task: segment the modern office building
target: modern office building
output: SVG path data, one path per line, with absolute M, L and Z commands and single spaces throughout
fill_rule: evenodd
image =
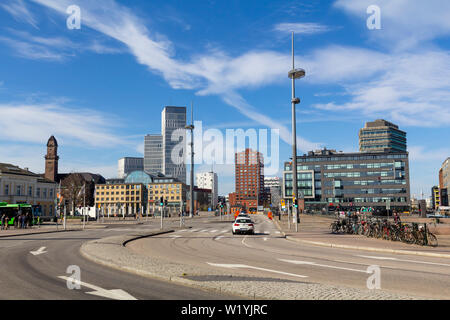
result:
M 256 211 L 258 206 L 263 205 L 264 199 L 264 165 L 263 156 L 260 152 L 254 151 L 248 148 L 245 150 L 235 154 L 235 194 L 236 192 L 235 204 L 251 211 L 254 210 Z
M 450 188 L 450 157 L 448 157 L 443 163 L 439 171 L 439 179 L 440 201 L 440 206 L 448 207 L 450 202 L 449 194 Z
M 212 203 L 211 204 L 213 208 L 215 208 L 218 202 L 218 178 L 217 173 L 211 172 L 203 172 L 201 173 L 197 173 L 196 176 L 197 187 L 201 189 L 207 189 L 211 190 Z
M 185 162 L 186 152 L 186 107 L 182 107 L 166 106 L 162 112 L 162 139 L 163 161 L 162 166 L 164 175 L 173 177 L 185 183 L 186 183 L 186 166 Z
M 55 216 L 55 209 L 57 189 L 57 184 L 51 180 L 29 171 L 28 168 L 21 168 L 15 165 L 4 163 L 0 163 L 0 202 L 6 202 L 10 204 L 25 203 L 36 206 L 40 206 L 40 211 L 43 216 Z
M 360 129 L 359 134 L 359 148 L 360 152 L 367 152 L 371 153 L 376 152 L 380 152 L 384 153 L 389 152 L 406 152 L 407 150 L 406 132 L 399 130 L 398 126 L 385 120 L 379 119 L 372 122 L 367 122 L 364 128 Z
M 118 178 L 124 178 L 130 173 L 134 171 L 140 171 L 144 170 L 144 158 L 138 157 L 125 157 L 118 160 Z
M 149 134 L 144 137 L 144 171 L 149 174 L 156 175 L 164 172 L 163 163 L 163 135 L 158 135 Z
M 335 152 L 337 151 L 324 149 L 312 152 L 297 157 L 297 182 L 299 194 L 299 198 L 304 197 L 305 201 L 305 209 L 321 209 L 331 206 L 345 208 L 354 208 L 371 207 L 375 210 L 382 213 L 386 211 L 386 205 L 390 206 L 391 210 L 404 211 L 409 210 L 410 202 L 409 165 L 407 152 L 392 152 L 382 153 L 378 152 L 350 153 Z M 291 162 L 285 162 L 283 177 L 283 198 L 287 200 L 292 199 L 292 173 Z

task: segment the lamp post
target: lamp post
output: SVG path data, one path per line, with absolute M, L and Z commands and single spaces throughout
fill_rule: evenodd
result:
M 288 76 L 292 81 L 292 96 L 291 100 L 292 108 L 292 163 L 293 185 L 293 196 L 292 194 L 293 202 L 292 201 L 293 209 L 293 215 L 295 218 L 295 227 L 297 233 L 298 231 L 298 201 L 297 178 L 297 157 L 296 126 L 296 104 L 300 104 L 300 99 L 295 96 L 295 79 L 301 78 L 305 76 L 305 69 L 295 69 L 294 58 L 294 32 L 292 32 L 292 70 L 288 71 Z
M 191 148 L 191 161 L 190 182 L 190 216 L 192 219 L 193 215 L 193 203 L 194 205 L 193 194 L 194 174 L 194 151 L 193 132 L 194 128 L 193 121 L 193 105 L 191 102 L 191 124 L 184 127 L 186 129 L 191 131 L 191 140 L 190 144 Z

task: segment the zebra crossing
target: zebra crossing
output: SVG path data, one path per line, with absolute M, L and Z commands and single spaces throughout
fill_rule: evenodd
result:
M 191 229 L 184 229 L 176 231 L 176 233 L 192 233 L 205 234 L 203 233 L 210 234 L 216 234 L 220 235 L 226 233 L 231 233 L 231 228 L 221 229 L 208 229 L 198 228 L 195 228 Z M 255 230 L 255 232 L 258 236 L 258 234 L 267 236 L 270 235 L 274 234 L 276 235 L 281 233 L 279 231 L 275 231 L 271 232 L 266 230 L 258 230 L 259 229 Z

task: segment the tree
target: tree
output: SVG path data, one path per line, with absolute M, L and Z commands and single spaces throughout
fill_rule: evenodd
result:
M 72 211 L 75 207 L 83 205 L 84 195 L 84 191 L 83 189 L 86 183 L 86 182 L 82 175 L 78 173 L 71 173 L 61 181 L 61 191 L 65 199 L 69 201 Z

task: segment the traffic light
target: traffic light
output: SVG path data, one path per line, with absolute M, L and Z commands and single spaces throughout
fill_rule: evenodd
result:
M 163 206 L 164 204 L 164 202 L 163 197 L 160 197 L 160 206 Z
M 164 205 L 167 206 L 168 204 L 167 199 L 164 200 Z

